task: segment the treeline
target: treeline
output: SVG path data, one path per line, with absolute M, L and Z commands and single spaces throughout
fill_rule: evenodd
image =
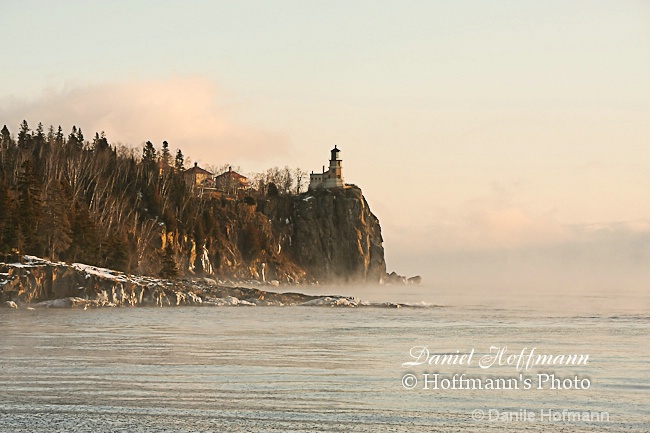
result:
M 86 140 L 80 128 L 73 127 L 69 135 L 64 135 L 61 127 L 50 126 L 46 131 L 41 123 L 32 131 L 27 122 L 23 121 L 15 138 L 5 125 L 0 132 L 0 255 L 32 255 L 70 262 L 81 262 L 131 272 L 138 272 L 145 255 L 151 252 L 153 239 L 163 231 L 175 234 L 175 239 L 192 238 L 199 246 L 209 234 L 219 213 L 216 209 L 224 205 L 223 200 L 197 196 L 186 186 L 183 174 L 185 161 L 181 149 L 172 154 L 166 141 L 158 150 L 150 141 L 144 145 L 141 153 L 136 149 L 111 145 L 103 133 L 96 133 L 91 140 Z M 276 168 L 252 177 L 265 191 L 292 193 L 306 188 L 303 171 Z M 174 277 L 177 271 L 170 246 L 161 259 L 163 276 Z

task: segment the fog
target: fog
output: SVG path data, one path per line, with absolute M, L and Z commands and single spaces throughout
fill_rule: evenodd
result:
M 570 291 L 621 290 L 650 291 L 650 233 L 647 229 L 633 230 L 629 226 L 613 224 L 598 228 L 566 227 L 572 234 L 563 239 L 544 243 L 513 245 L 508 247 L 452 248 L 445 244 L 435 242 L 442 239 L 428 236 L 425 229 L 420 237 L 408 236 L 400 239 L 390 233 L 386 233 L 386 255 L 388 268 L 407 275 L 421 274 L 427 283 L 436 287 L 455 288 L 500 289 L 530 291 L 561 289 Z

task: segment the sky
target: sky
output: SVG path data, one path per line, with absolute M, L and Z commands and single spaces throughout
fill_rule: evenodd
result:
M 303 1 L 57 1 L 0 1 L 0 35 L 4 56 L 0 82 L 0 121 L 15 133 L 21 121 L 82 128 L 86 137 L 105 130 L 110 142 L 138 146 L 149 139 L 158 147 L 164 139 L 200 164 L 232 164 L 249 174 L 277 165 L 320 171 L 335 144 L 341 149 L 345 181 L 359 185 L 382 225 L 388 269 L 408 276 L 418 274 L 435 287 L 603 289 L 650 290 L 650 4 L 642 0 L 586 1 Z

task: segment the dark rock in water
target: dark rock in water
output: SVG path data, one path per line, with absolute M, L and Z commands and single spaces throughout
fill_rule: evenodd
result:
M 389 274 L 386 274 L 384 281 L 385 284 L 394 285 L 406 285 L 407 281 L 406 277 L 399 275 L 395 272 L 394 271 Z
M 421 284 L 422 280 L 422 276 L 415 276 L 408 278 L 400 275 L 395 272 L 391 272 L 390 274 L 387 274 L 384 280 L 385 284 L 400 285 L 407 285 L 405 284 L 413 285 L 417 285 Z

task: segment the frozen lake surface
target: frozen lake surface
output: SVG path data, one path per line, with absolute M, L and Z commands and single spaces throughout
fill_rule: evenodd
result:
M 319 288 L 316 292 L 352 295 L 371 301 L 407 302 L 425 307 L 401 308 L 258 307 L 210 307 L 21 310 L 0 309 L 0 432 L 292 432 L 571 431 L 650 431 L 650 295 L 634 294 L 506 293 L 494 294 L 437 290 L 424 286 L 398 288 Z M 457 374 L 485 378 L 518 378 L 520 373 L 535 378 L 539 372 L 589 379 L 589 389 L 423 390 L 422 375 L 436 373 L 447 378 Z M 513 364 L 480 369 L 477 361 L 493 347 L 507 347 L 508 354 L 519 354 L 524 348 L 544 354 L 589 354 L 588 364 L 517 370 Z M 432 353 L 476 353 L 472 365 L 426 365 L 404 368 L 401 363 L 414 360 L 408 355 L 413 346 L 425 346 Z M 610 421 L 539 420 L 540 411 L 608 412 Z M 536 420 L 489 420 L 490 414 L 517 413 L 534 412 Z M 403 375 L 412 374 L 420 381 L 413 390 L 403 387 Z M 485 418 L 477 420 L 474 410 L 481 410 Z

